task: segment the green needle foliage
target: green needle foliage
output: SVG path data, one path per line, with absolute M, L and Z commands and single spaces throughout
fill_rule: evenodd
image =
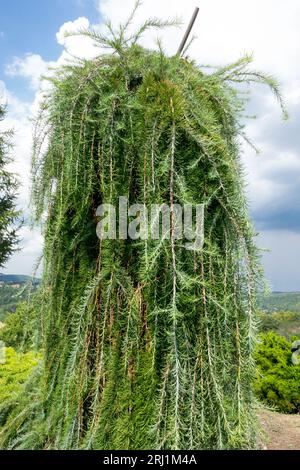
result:
M 263 82 L 269 84 L 278 96 L 277 84 L 271 79 L 249 69 L 250 58 L 246 57 L 229 66 L 207 75 L 192 61 L 177 57 L 167 57 L 160 47 L 158 51 L 145 50 L 136 43 L 147 26 L 162 27 L 163 23 L 150 19 L 136 35 L 126 38 L 125 27 L 105 38 L 95 32 L 82 32 L 113 51 L 95 59 L 65 66 L 52 78 L 53 88 L 42 108 L 38 122 L 33 163 L 33 197 L 38 221 L 46 212 L 42 315 L 42 328 L 44 336 L 44 366 L 26 392 L 30 410 L 25 412 L 26 399 L 7 416 L 1 443 L 6 448 L 89 449 L 225 449 L 252 448 L 255 444 L 255 424 L 253 416 L 251 382 L 254 374 L 253 349 L 255 342 L 256 309 L 255 294 L 260 273 L 258 258 L 244 195 L 242 170 L 239 157 L 242 128 L 240 121 L 244 106 L 243 96 L 233 87 L 235 83 Z M 99 240 L 96 235 L 96 208 L 103 202 L 117 205 L 119 195 L 128 197 L 129 203 L 160 204 L 205 204 L 205 243 L 202 251 L 188 251 L 174 236 L 172 214 L 170 240 Z

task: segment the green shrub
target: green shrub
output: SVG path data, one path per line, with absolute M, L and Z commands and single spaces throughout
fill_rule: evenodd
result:
M 0 339 L 8 346 L 18 350 L 21 349 L 24 351 L 27 351 L 33 349 L 34 335 L 35 337 L 34 330 L 35 310 L 34 305 L 27 302 L 23 302 L 18 305 L 16 312 L 9 315 L 6 320 L 5 325 L 0 331 Z
M 26 382 L 34 368 L 37 365 L 39 357 L 35 352 L 19 353 L 12 348 L 9 347 L 5 349 L 5 364 L 0 363 L 0 404 L 7 400 L 12 400 L 17 396 L 21 389 L 23 384 Z
M 288 413 L 296 413 L 300 411 L 300 366 L 293 366 L 291 360 L 291 343 L 284 338 L 273 332 L 269 332 L 261 335 L 261 341 L 256 351 L 257 374 L 254 383 L 254 390 L 258 398 L 270 405 L 274 406 L 280 411 Z

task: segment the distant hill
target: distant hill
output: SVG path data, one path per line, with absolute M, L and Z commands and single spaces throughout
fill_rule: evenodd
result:
M 8 315 L 16 310 L 17 305 L 21 302 L 28 299 L 29 292 L 34 292 L 37 288 L 39 284 L 40 280 L 36 279 L 32 280 L 31 276 L 21 275 L 8 275 L 0 274 L 0 322 L 3 322 Z
M 24 284 L 32 280 L 31 276 L 23 275 L 9 275 L 1 274 L 0 272 L 0 285 L 1 283 L 10 284 Z M 35 283 L 39 283 L 39 279 L 35 278 L 34 278 L 33 282 Z
M 300 292 L 274 292 L 267 296 L 261 296 L 259 299 L 259 305 L 261 309 L 267 312 L 286 311 L 292 312 L 296 312 L 296 313 L 300 312 Z

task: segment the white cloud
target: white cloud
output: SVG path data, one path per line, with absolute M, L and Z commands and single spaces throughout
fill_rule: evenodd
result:
M 30 230 L 28 227 L 23 227 L 20 231 L 20 235 L 21 241 L 19 247 L 19 251 L 14 254 L 6 265 L 4 270 L 2 270 L 3 272 L 17 274 L 35 275 L 37 276 L 41 275 L 42 265 L 36 266 L 40 258 L 42 253 L 43 243 L 43 238 L 40 233 L 41 232 L 37 229 Z M 38 268 L 36 272 L 33 271 L 37 268 Z
M 90 23 L 88 19 L 84 17 L 80 17 L 72 22 L 67 22 L 62 25 L 56 35 L 57 42 L 65 48 L 61 56 L 58 60 L 58 64 L 62 64 L 70 58 L 70 56 L 74 56 L 80 58 L 93 58 L 99 53 L 98 50 L 90 39 L 86 37 L 74 35 L 75 36 L 66 36 L 66 33 L 72 33 L 80 31 L 86 30 L 90 27 Z
M 23 245 L 22 252 L 27 255 L 27 254 L 31 254 L 38 255 L 41 253 L 43 242 L 43 238 L 39 230 L 35 228 L 36 229 L 30 229 L 29 227 L 25 226 L 20 230 L 20 235 L 23 241 Z
M 87 18 L 83 17 L 79 17 L 79 18 L 72 22 L 70 21 L 63 24 L 60 28 L 56 35 L 57 41 L 59 44 L 64 46 L 68 46 L 68 42 L 70 39 L 70 37 L 66 37 L 65 34 L 75 32 L 79 30 L 84 30 L 88 28 L 89 28 L 89 21 Z
M 29 119 L 33 117 L 32 107 L 32 103 L 27 103 L 20 100 L 6 89 L 5 84 L 0 82 L 0 90 L 2 97 L 2 101 L 7 105 L 8 111 L 6 119 L 1 122 L 1 130 L 7 130 L 12 129 L 14 132 L 13 144 L 14 142 L 13 160 L 9 167 L 10 170 L 17 174 L 18 179 L 20 183 L 18 202 L 19 207 L 24 211 L 28 211 L 30 176 L 30 167 L 32 124 Z
M 15 57 L 13 61 L 5 67 L 5 72 L 8 76 L 13 77 L 20 76 L 29 79 L 30 87 L 35 90 L 39 90 L 41 81 L 41 76 L 48 74 L 49 68 L 55 66 L 55 62 L 47 62 L 43 60 L 41 56 L 37 54 L 33 54 L 29 53 L 23 58 Z

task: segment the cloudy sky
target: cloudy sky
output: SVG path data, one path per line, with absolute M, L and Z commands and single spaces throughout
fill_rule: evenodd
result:
M 260 149 L 259 156 L 246 147 L 242 157 L 246 168 L 247 188 L 251 214 L 259 235 L 257 244 L 264 249 L 263 262 L 267 278 L 273 290 L 300 291 L 300 69 L 299 65 L 300 49 L 300 0 L 294 0 L 180 0 L 145 0 L 134 22 L 138 24 L 148 16 L 158 16 L 164 19 L 179 17 L 186 26 L 195 6 L 200 6 L 200 13 L 193 32 L 198 36 L 189 53 L 200 64 L 220 65 L 234 61 L 246 53 L 253 53 L 254 67 L 276 76 L 281 84 L 282 91 L 290 116 L 289 121 L 283 123 L 280 108 L 269 91 L 259 86 L 253 88 L 248 111 L 258 118 L 247 123 L 247 133 Z M 31 135 L 31 119 L 37 111 L 40 97 L 40 76 L 47 73 L 48 67 L 54 68 L 65 61 L 69 53 L 79 56 L 94 57 L 98 52 L 88 39 L 79 37 L 65 38 L 64 32 L 84 28 L 93 25 L 102 28 L 108 18 L 115 24 L 124 21 L 133 5 L 133 0 L 9 0 L 0 0 L 1 11 L 0 22 L 0 101 L 7 103 L 8 111 L 5 127 L 15 128 L 14 162 L 11 168 L 18 173 L 21 184 L 18 204 L 25 214 L 25 220 L 29 218 L 28 200 L 30 177 Z M 4 273 L 30 274 L 41 251 L 43 241 L 38 229 L 31 231 L 26 224 L 22 230 L 21 250 L 7 263 Z M 175 54 L 183 33 L 184 27 L 159 33 L 169 54 Z M 154 47 L 158 32 L 151 32 L 143 38 L 143 45 Z

